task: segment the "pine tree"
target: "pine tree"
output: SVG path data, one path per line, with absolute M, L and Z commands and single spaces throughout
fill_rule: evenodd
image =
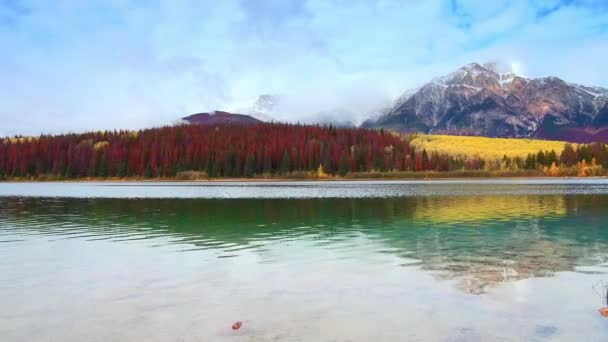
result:
M 256 163 L 252 153 L 248 153 L 246 159 L 245 163 L 244 172 L 243 172 L 245 177 L 251 177 L 254 175 L 255 171 Z
M 348 173 L 349 169 L 349 163 L 350 165 L 348 158 L 346 154 L 342 154 L 340 158 L 338 170 L 338 174 L 341 176 L 345 176 Z
M 538 164 L 543 166 L 547 166 L 547 164 L 545 160 L 545 154 L 542 150 L 537 153 L 537 155 L 536 160 Z M 551 163 L 553 162 L 552 160 Z
M 270 153 L 267 149 L 264 154 L 263 169 L 264 173 L 272 173 L 273 169 L 272 168 L 272 161 Z
M 561 154 L 560 158 L 560 162 L 565 165 L 567 166 L 571 166 L 575 165 L 578 161 L 578 157 L 576 152 L 572 146 L 571 144 L 565 144 L 564 149 Z
M 423 149 L 422 154 L 422 166 L 423 170 L 428 170 L 429 168 L 429 157 L 427 152 L 426 149 Z
M 286 149 L 283 154 L 283 156 L 280 167 L 280 173 L 284 175 L 290 172 L 290 158 L 289 154 Z

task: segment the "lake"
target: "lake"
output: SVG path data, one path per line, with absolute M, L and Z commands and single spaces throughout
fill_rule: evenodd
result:
M 517 179 L 505 180 L 391 181 L 363 182 L 64 183 L 0 183 L 0 341 L 462 341 L 608 341 L 608 321 L 597 310 L 606 305 L 604 285 L 608 285 L 608 179 Z M 235 320 L 244 322 L 240 331 L 230 329 Z

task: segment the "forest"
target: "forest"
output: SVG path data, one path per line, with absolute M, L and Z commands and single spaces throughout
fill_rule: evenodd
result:
M 0 179 L 36 179 L 41 180 L 122 178 L 136 179 L 157 178 L 191 179 L 206 178 L 280 177 L 286 178 L 375 177 L 406 177 L 416 175 L 467 175 L 592 176 L 604 175 L 608 165 L 608 147 L 602 144 L 578 145 L 565 144 L 562 151 L 549 150 L 513 157 L 505 154 L 502 158 L 491 158 L 475 155 L 429 151 L 412 144 L 413 136 L 401 135 L 382 130 L 314 125 L 266 123 L 253 125 L 177 125 L 133 131 L 110 131 L 28 137 L 0 138 Z

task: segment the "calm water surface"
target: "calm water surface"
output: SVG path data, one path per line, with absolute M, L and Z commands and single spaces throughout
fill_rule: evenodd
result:
M 608 180 L 513 180 L 406 182 L 198 183 L 0 183 L 0 341 L 490 341 L 608 341 L 608 319 L 600 316 L 602 282 L 608 283 Z M 245 323 L 240 331 L 231 331 L 230 325 L 239 319 Z

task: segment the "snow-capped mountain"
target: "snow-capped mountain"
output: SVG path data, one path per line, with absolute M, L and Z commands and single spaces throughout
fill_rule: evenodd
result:
M 532 79 L 518 75 L 511 70 L 500 68 L 495 64 L 484 64 L 471 63 L 447 75 L 435 78 L 412 93 L 405 92 L 389 111 L 376 120 L 368 120 L 363 126 L 370 127 L 383 127 L 403 131 L 416 131 L 430 133 L 463 134 L 508 137 L 535 137 L 586 142 L 596 140 L 608 141 L 608 89 L 568 83 L 556 77 Z
M 322 110 L 315 110 L 303 113 L 294 110 L 294 106 L 290 104 L 289 98 L 285 95 L 271 94 L 264 94 L 259 96 L 253 105 L 248 108 L 239 111 L 266 122 L 286 120 L 289 122 L 296 122 L 322 124 L 331 124 L 344 127 L 353 126 L 357 126 L 356 118 L 356 114 L 343 108 L 337 108 Z

